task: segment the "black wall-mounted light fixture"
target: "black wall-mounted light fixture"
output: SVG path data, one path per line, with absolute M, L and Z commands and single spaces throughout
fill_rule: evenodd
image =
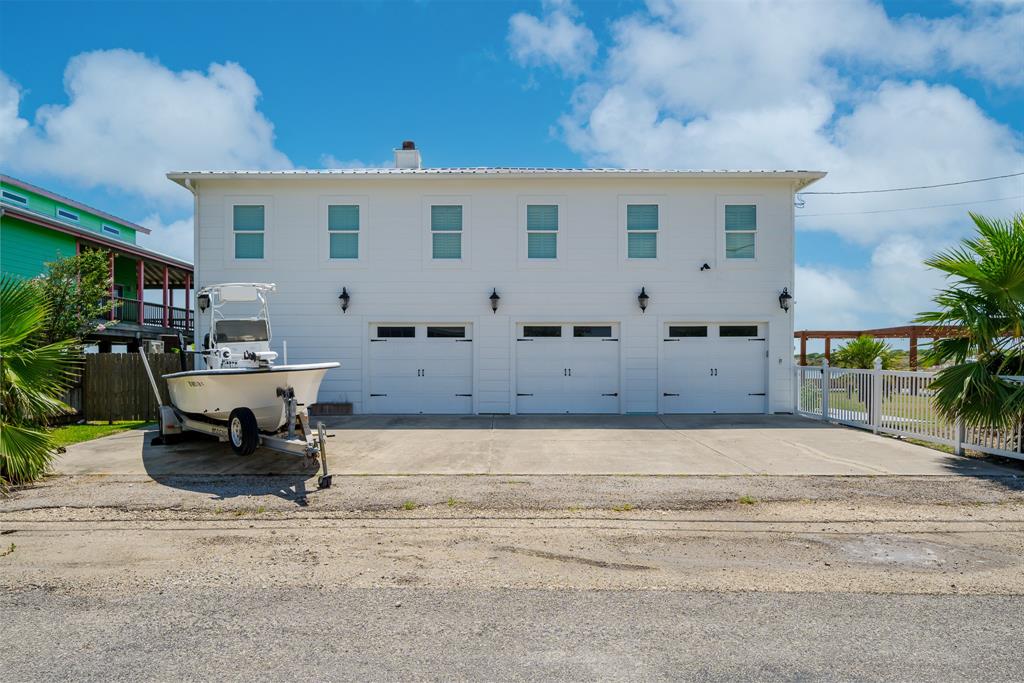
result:
M 645 312 L 649 302 L 650 298 L 646 292 L 645 287 L 642 287 L 641 291 L 637 298 L 639 306 L 642 312 Z
M 492 313 L 496 313 L 498 309 L 501 296 L 496 292 L 496 288 L 492 288 L 492 293 L 489 297 L 490 304 L 492 309 Z
M 788 312 L 790 308 L 791 302 L 793 298 L 789 292 L 788 287 L 784 287 L 784 288 L 778 297 L 780 308 L 785 311 Z
M 347 287 L 343 287 L 342 293 L 338 297 L 341 303 L 341 308 L 343 312 L 347 312 L 350 303 L 351 297 L 347 291 Z
M 200 311 L 205 311 L 210 305 L 210 294 L 200 294 L 196 300 L 197 305 Z
M 710 265 L 706 262 L 700 267 L 700 271 L 710 270 L 711 269 Z

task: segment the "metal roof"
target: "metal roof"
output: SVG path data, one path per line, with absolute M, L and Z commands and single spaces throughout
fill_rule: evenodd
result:
M 825 176 L 827 172 L 806 170 L 736 170 L 730 169 L 708 170 L 595 168 L 500 167 L 458 167 L 454 168 L 352 168 L 328 169 L 238 170 L 201 170 L 168 172 L 168 178 L 184 186 L 187 180 L 212 179 L 281 178 L 300 178 L 342 176 L 377 177 L 515 176 L 552 177 L 589 177 L 598 176 L 618 178 L 631 177 L 666 178 L 760 178 L 791 179 L 799 182 L 798 189 L 802 189 Z
M 145 227 L 118 217 L 80 202 L 13 177 L 6 175 L 0 174 L 0 181 L 30 192 L 46 197 L 52 200 L 94 215 L 100 218 L 149 235 L 151 230 Z

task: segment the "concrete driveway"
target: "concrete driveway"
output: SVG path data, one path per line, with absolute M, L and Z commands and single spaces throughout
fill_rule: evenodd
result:
M 963 458 L 862 431 L 785 415 L 759 416 L 574 416 L 358 416 L 326 419 L 333 437 L 329 442 L 330 466 L 334 473 L 377 475 L 437 474 L 549 475 L 553 474 L 704 475 L 949 475 L 998 476 L 1021 472 L 976 459 Z M 150 446 L 154 431 L 136 430 L 70 447 L 55 467 L 62 474 L 147 474 L 156 478 L 180 475 L 315 475 L 316 466 L 299 459 L 262 450 L 248 458 L 238 458 L 227 445 L 199 435 L 175 446 Z

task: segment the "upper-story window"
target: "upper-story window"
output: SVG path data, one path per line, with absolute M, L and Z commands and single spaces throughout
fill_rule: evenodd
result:
M 26 197 L 7 190 L 2 190 L 2 199 L 7 202 L 24 206 L 28 206 L 28 198 Z
M 359 251 L 360 208 L 358 204 L 341 204 L 337 205 L 328 205 L 329 255 L 331 259 L 359 259 Z
M 659 204 L 628 204 L 626 208 L 627 254 L 628 259 L 652 259 L 657 258 L 657 239 L 659 227 Z
M 80 219 L 79 215 L 76 213 L 66 209 L 58 207 L 56 211 L 57 217 L 63 220 L 78 223 Z
M 102 224 L 101 228 L 102 232 L 114 236 L 120 236 L 121 232 L 119 228 L 106 224 Z
M 726 204 L 724 208 L 725 254 L 727 259 L 750 260 L 756 257 L 757 204 Z
M 239 259 L 264 259 L 265 219 L 265 206 L 256 204 L 237 204 L 232 207 L 234 242 L 234 258 Z
M 526 208 L 527 248 L 527 259 L 556 259 L 558 255 L 557 243 L 559 222 L 558 204 L 528 204 Z
M 453 260 L 462 260 L 463 205 L 432 205 L 430 214 L 431 228 L 431 251 L 433 259 Z

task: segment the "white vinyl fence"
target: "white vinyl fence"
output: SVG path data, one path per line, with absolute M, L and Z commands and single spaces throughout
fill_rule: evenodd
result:
M 824 367 L 797 366 L 794 403 L 796 412 L 803 416 L 905 437 L 951 446 L 958 455 L 965 449 L 1024 460 L 1024 428 L 999 430 L 978 428 L 965 428 L 942 417 L 934 407 L 930 385 L 935 373 L 916 371 L 898 371 L 837 368 L 829 367 L 826 360 Z

